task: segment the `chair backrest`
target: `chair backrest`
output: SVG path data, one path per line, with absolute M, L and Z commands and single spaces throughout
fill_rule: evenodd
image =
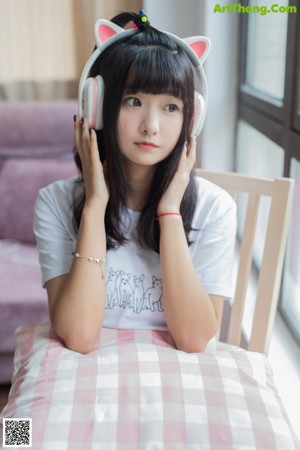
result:
M 276 312 L 281 281 L 284 256 L 293 196 L 294 181 L 288 178 L 269 179 L 234 173 L 214 172 L 203 169 L 196 169 L 196 175 L 204 178 L 225 189 L 236 199 L 238 193 L 242 192 L 247 195 L 246 215 L 242 232 L 238 237 L 239 245 L 239 259 L 236 277 L 235 292 L 231 308 L 227 338 L 228 343 L 240 346 L 242 337 L 242 324 L 251 272 L 253 258 L 254 240 L 258 216 L 260 199 L 265 196 L 270 198 L 270 206 L 264 244 L 263 254 L 258 276 L 255 304 L 252 326 L 247 348 L 251 351 L 255 351 L 267 354 Z

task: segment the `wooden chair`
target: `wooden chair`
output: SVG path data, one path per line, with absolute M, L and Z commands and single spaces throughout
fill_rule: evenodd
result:
M 267 354 L 276 312 L 282 272 L 292 201 L 294 181 L 288 178 L 269 179 L 234 173 L 213 172 L 202 169 L 195 169 L 196 175 L 205 178 L 226 190 L 236 199 L 238 192 L 247 193 L 247 203 L 245 220 L 242 234 L 238 236 L 239 246 L 239 258 L 237 271 L 234 297 L 232 303 L 226 341 L 231 344 L 240 346 L 242 337 L 242 324 L 253 259 L 254 240 L 259 208 L 259 203 L 262 196 L 270 197 L 271 201 L 261 266 L 259 271 L 253 320 L 247 349 Z

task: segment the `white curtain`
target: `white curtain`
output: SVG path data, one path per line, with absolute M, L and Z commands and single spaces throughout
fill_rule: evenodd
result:
M 122 11 L 138 11 L 142 6 L 142 0 L 125 1 L 121 0 L 110 1 L 100 0 L 0 0 L 0 98 L 10 100 L 57 99 L 76 97 L 79 78 L 83 67 L 94 46 L 93 27 L 97 18 L 110 18 Z

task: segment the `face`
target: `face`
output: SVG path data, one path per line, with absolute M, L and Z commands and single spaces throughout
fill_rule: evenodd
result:
M 120 148 L 125 160 L 129 164 L 144 166 L 154 166 L 168 156 L 175 146 L 180 136 L 184 118 L 184 108 L 182 100 L 167 94 L 154 95 L 154 94 L 137 93 L 133 95 L 129 94 L 124 96 L 122 100 L 121 107 L 118 119 L 118 140 Z

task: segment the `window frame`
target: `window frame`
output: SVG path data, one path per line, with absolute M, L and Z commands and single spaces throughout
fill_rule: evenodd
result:
M 284 149 L 284 166 L 282 176 L 289 178 L 292 158 L 300 162 L 300 23 L 297 19 L 300 12 L 300 0 L 290 0 L 288 5 L 297 7 L 297 14 L 288 13 L 287 39 L 284 92 L 283 100 L 275 99 L 268 95 L 261 92 L 246 84 L 246 73 L 248 24 L 249 14 L 240 14 L 239 21 L 239 35 L 241 36 L 239 52 L 239 79 L 237 117 L 237 121 L 242 120 L 250 125 L 266 136 L 275 143 Z M 281 288 L 279 299 L 278 309 L 283 318 L 298 344 L 300 346 L 300 338 L 299 333 L 285 311 L 282 302 L 283 294 Z M 237 160 L 236 152 L 234 156 L 235 164 Z

